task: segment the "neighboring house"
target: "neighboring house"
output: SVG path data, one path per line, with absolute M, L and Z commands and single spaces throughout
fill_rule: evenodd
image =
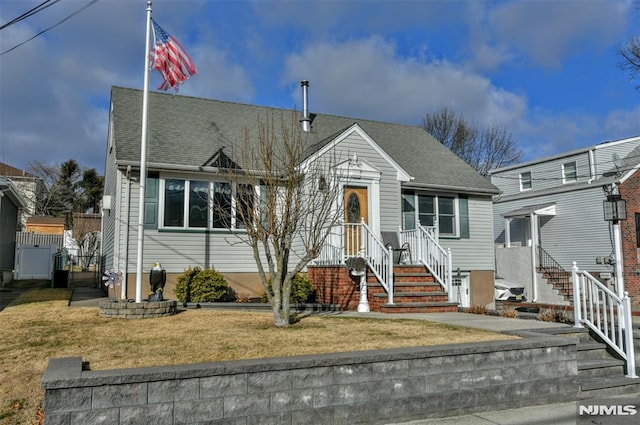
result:
M 494 232 L 496 236 L 496 273 L 499 277 L 524 285 L 530 299 L 538 303 L 569 304 L 571 299 L 568 289 L 571 284 L 570 274 L 574 261 L 581 270 L 586 270 L 613 288 L 614 284 L 614 267 L 611 263 L 614 253 L 611 222 L 604 221 L 603 202 L 607 199 L 606 191 L 616 186 L 627 203 L 627 220 L 622 221 L 625 283 L 635 305 L 640 304 L 640 203 L 640 174 L 638 170 L 640 163 L 640 136 L 608 142 L 554 156 L 490 171 L 491 182 L 503 192 L 494 198 Z
M 25 208 L 26 203 L 14 185 L 12 181 L 6 178 L 0 176 L 0 287 L 4 282 L 12 280 L 12 274 L 15 258 L 16 233 L 19 228 L 19 220 L 20 210 Z
M 65 229 L 65 221 L 64 217 L 38 216 L 30 216 L 26 222 L 26 232 L 31 233 L 53 235 L 64 235 Z
M 20 218 L 21 229 L 25 229 L 28 217 L 36 214 L 36 208 L 37 204 L 41 199 L 46 190 L 43 180 L 39 177 L 28 172 L 14 167 L 4 163 L 0 162 L 0 176 L 4 176 L 11 179 L 17 191 L 22 195 L 25 205 Z
M 73 229 L 64 231 L 64 247 L 72 258 L 82 265 L 94 264 L 98 261 L 100 240 L 101 220 L 101 215 L 94 213 L 73 213 Z
M 363 217 L 370 230 L 372 243 L 384 242 L 383 234 L 390 233 L 412 244 L 412 263 L 432 261 L 431 268 L 447 267 L 439 276 L 445 289 L 466 288 L 448 299 L 457 307 L 457 303 L 487 306 L 493 304 L 494 260 L 492 218 L 492 196 L 498 193 L 497 188 L 419 127 L 323 114 L 309 114 L 307 104 L 300 115 L 304 138 L 316 147 L 315 157 L 326 155 L 342 159 L 334 166 L 337 171 L 345 170 L 348 180 L 343 187 L 345 197 L 360 209 L 349 216 Z M 158 261 L 167 272 L 169 297 L 177 276 L 190 266 L 213 267 L 222 272 L 238 294 L 262 295 L 263 290 L 250 249 L 235 238 L 233 232 L 243 230 L 223 228 L 211 206 L 208 219 L 190 227 L 188 209 L 178 206 L 188 206 L 192 195 L 189 188 L 203 185 L 217 195 L 233 189 L 225 183 L 217 167 L 229 160 L 238 161 L 233 154 L 244 143 L 246 129 L 249 143 L 258 144 L 257 125 L 274 114 L 298 112 L 265 107 L 152 92 L 149 96 L 149 120 L 143 269 L 148 270 Z M 126 297 L 133 297 L 135 282 L 141 130 L 142 91 L 115 87 L 112 88 L 103 207 L 103 251 L 106 269 L 117 269 L 126 275 Z M 339 237 L 330 241 L 340 254 L 330 258 L 325 252 L 314 267 L 344 267 L 347 251 Z M 436 238 L 433 250 L 417 246 L 427 232 Z M 436 248 L 439 255 L 452 251 L 452 266 L 435 257 Z M 367 255 L 369 268 L 378 261 Z M 315 273 L 316 285 L 327 284 L 317 279 L 321 274 Z M 232 205 L 223 213 L 233 217 Z M 425 265 L 417 268 L 425 276 Z M 351 302 L 341 299 L 341 303 L 351 306 Z M 324 296 L 324 302 L 337 301 Z M 370 276 L 371 287 L 376 279 Z M 358 283 L 350 282 L 352 290 Z

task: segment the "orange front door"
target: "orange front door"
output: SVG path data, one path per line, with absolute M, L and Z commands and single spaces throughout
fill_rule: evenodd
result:
M 347 186 L 344 190 L 344 220 L 347 225 L 345 232 L 345 254 L 348 256 L 353 256 L 357 254 L 361 247 L 361 231 L 359 226 L 354 226 L 359 224 L 363 221 L 368 224 L 368 189 L 365 187 L 357 187 Z

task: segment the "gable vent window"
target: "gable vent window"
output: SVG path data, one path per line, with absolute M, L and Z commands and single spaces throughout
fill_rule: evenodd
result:
M 576 163 L 577 162 L 574 161 L 563 164 L 562 168 L 563 176 L 563 183 L 572 183 L 577 181 L 577 168 Z
M 524 172 L 520 174 L 520 190 L 522 191 L 531 190 L 532 188 L 532 176 L 530 171 L 526 172 Z

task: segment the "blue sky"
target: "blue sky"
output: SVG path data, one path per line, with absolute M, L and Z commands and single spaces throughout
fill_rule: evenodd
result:
M 479 126 L 499 125 L 510 131 L 522 150 L 526 161 L 603 142 L 640 135 L 640 81 L 631 81 L 618 67 L 617 49 L 640 33 L 640 11 L 631 0 L 427 1 L 244 1 L 154 0 L 152 17 L 187 48 L 198 68 L 198 74 L 184 84 L 178 94 L 287 108 L 301 108 L 300 80 L 310 80 L 309 99 L 312 112 L 421 125 L 426 114 L 448 106 Z M 0 161 L 25 169 L 32 160 L 54 165 L 73 157 L 83 166 L 104 170 L 110 89 L 113 85 L 143 89 L 146 0 L 101 0 L 69 20 L 9 53 L 0 56 Z M 45 10 L 0 32 L 0 52 L 8 50 L 86 5 L 90 0 L 62 0 Z M 43 0 L 0 0 L 0 25 L 20 15 Z M 152 72 L 150 89 L 154 90 L 161 81 L 158 72 Z

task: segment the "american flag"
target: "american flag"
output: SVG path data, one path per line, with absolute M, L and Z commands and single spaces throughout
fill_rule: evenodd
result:
M 154 36 L 153 67 L 162 74 L 164 81 L 157 88 L 161 90 L 167 90 L 171 87 L 178 91 L 178 86 L 190 77 L 196 74 L 197 70 L 193 61 L 181 44 L 172 36 L 168 34 L 152 19 L 154 31 Z

